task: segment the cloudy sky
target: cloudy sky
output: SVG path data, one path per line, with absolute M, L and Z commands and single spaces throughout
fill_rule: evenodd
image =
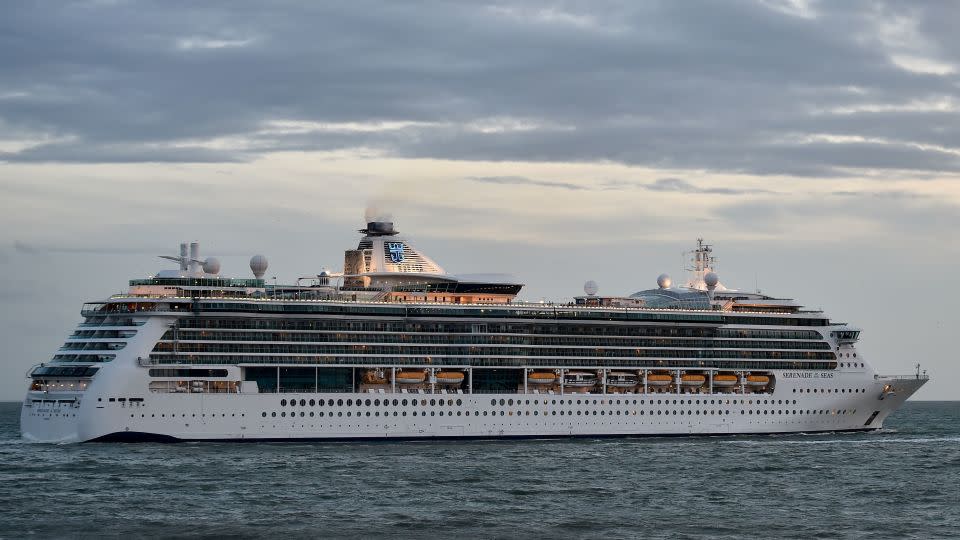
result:
M 153 2 L 125 1 L 41 2 L 13 0 L 0 6 L 0 338 L 4 342 L 0 399 L 21 399 L 28 367 L 49 358 L 78 321 L 80 304 L 124 289 L 125 281 L 167 266 L 154 255 L 175 252 L 179 241 L 200 240 L 206 254 L 220 256 L 226 274 L 245 276 L 248 256 L 264 252 L 281 282 L 342 264 L 342 250 L 354 246 L 366 207 L 393 217 L 399 229 L 451 272 L 511 271 L 526 283 L 526 299 L 567 299 L 593 278 L 604 293 L 629 293 L 652 285 L 660 272 L 682 275 L 682 255 L 701 235 L 716 245 L 721 279 L 732 286 L 791 297 L 863 328 L 861 350 L 883 373 L 911 372 L 919 361 L 935 378 L 918 396 L 924 399 L 957 399 L 952 382 L 960 377 L 951 336 L 958 324 L 960 241 L 960 42 L 955 29 L 960 3 L 943 1 L 516 2 Z

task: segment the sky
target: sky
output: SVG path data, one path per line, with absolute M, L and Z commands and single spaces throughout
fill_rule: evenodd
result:
M 933 376 L 918 399 L 959 399 L 952 381 L 960 378 L 952 333 L 959 326 L 960 200 L 960 3 L 949 1 L 740 1 L 398 2 L 110 1 L 44 2 L 11 0 L 0 8 L 0 400 L 21 400 L 30 366 L 49 360 L 80 319 L 80 305 L 125 290 L 127 280 L 170 267 L 155 255 L 176 254 L 179 241 L 200 241 L 203 254 L 221 258 L 224 275 L 248 277 L 248 257 L 262 252 L 280 283 L 342 265 L 342 250 L 354 247 L 366 212 L 390 218 L 415 245 L 453 273 L 508 272 L 525 282 L 524 300 L 564 300 L 580 293 L 587 279 L 597 280 L 601 294 L 627 294 L 653 286 L 660 272 L 683 279 L 683 256 L 701 236 L 715 246 L 718 273 L 725 285 L 790 298 L 863 329 L 859 350 L 882 373 L 912 373 L 917 362 Z

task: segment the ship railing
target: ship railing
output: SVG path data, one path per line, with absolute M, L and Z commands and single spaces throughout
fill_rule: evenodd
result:
M 898 381 L 929 380 L 930 376 L 925 373 L 917 373 L 910 375 L 875 375 L 875 379 Z

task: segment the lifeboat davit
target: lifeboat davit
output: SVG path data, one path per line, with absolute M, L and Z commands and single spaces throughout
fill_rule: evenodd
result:
M 527 381 L 529 384 L 542 385 L 551 385 L 555 383 L 557 379 L 557 374 L 550 372 L 533 372 L 528 374 Z
M 435 373 L 436 382 L 439 384 L 452 385 L 460 385 L 464 380 L 464 375 L 462 372 L 452 371 L 443 371 Z
M 382 370 L 368 370 L 363 373 L 362 377 L 362 381 L 367 384 L 387 384 L 387 378 Z
M 424 372 L 416 371 L 412 372 L 408 371 L 398 371 L 395 376 L 395 382 L 398 384 L 419 384 L 424 382 L 426 378 L 426 374 Z
M 736 386 L 739 378 L 735 375 L 723 374 L 713 375 L 713 384 L 712 382 L 714 388 L 728 388 Z
M 646 379 L 648 386 L 655 387 L 664 387 L 668 386 L 672 383 L 673 379 L 672 375 L 662 374 L 649 374 Z
M 637 386 L 639 382 L 639 378 L 636 374 L 628 372 L 610 372 L 607 377 L 606 385 L 609 387 L 620 388 L 631 388 Z
M 706 378 L 704 375 L 694 374 L 683 374 L 681 377 L 681 385 L 687 387 L 697 387 L 702 386 L 706 382 Z
M 568 387 L 594 387 L 597 383 L 597 377 L 595 373 L 589 372 L 567 372 L 564 377 L 564 385 Z
M 746 377 L 746 385 L 752 388 L 764 388 L 769 384 L 770 380 L 769 376 L 763 375 L 750 375 Z

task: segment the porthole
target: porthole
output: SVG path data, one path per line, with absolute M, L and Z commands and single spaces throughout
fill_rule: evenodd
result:
M 300 401 L 300 405 L 302 406 L 306 406 L 306 402 L 307 403 L 305 399 L 301 399 Z
M 272 412 L 271 415 L 272 417 L 276 417 L 276 412 Z
M 312 399 L 309 402 L 309 404 L 312 408 L 315 404 L 315 401 L 316 400 Z
M 375 405 L 373 406 L 380 406 L 380 401 L 379 399 L 375 399 L 373 404 Z
M 348 399 L 346 402 L 347 407 L 348 406 L 352 406 L 353 402 L 353 400 L 352 399 Z
M 286 399 L 282 399 L 281 402 L 281 406 L 285 406 L 287 405 L 287 401 Z

